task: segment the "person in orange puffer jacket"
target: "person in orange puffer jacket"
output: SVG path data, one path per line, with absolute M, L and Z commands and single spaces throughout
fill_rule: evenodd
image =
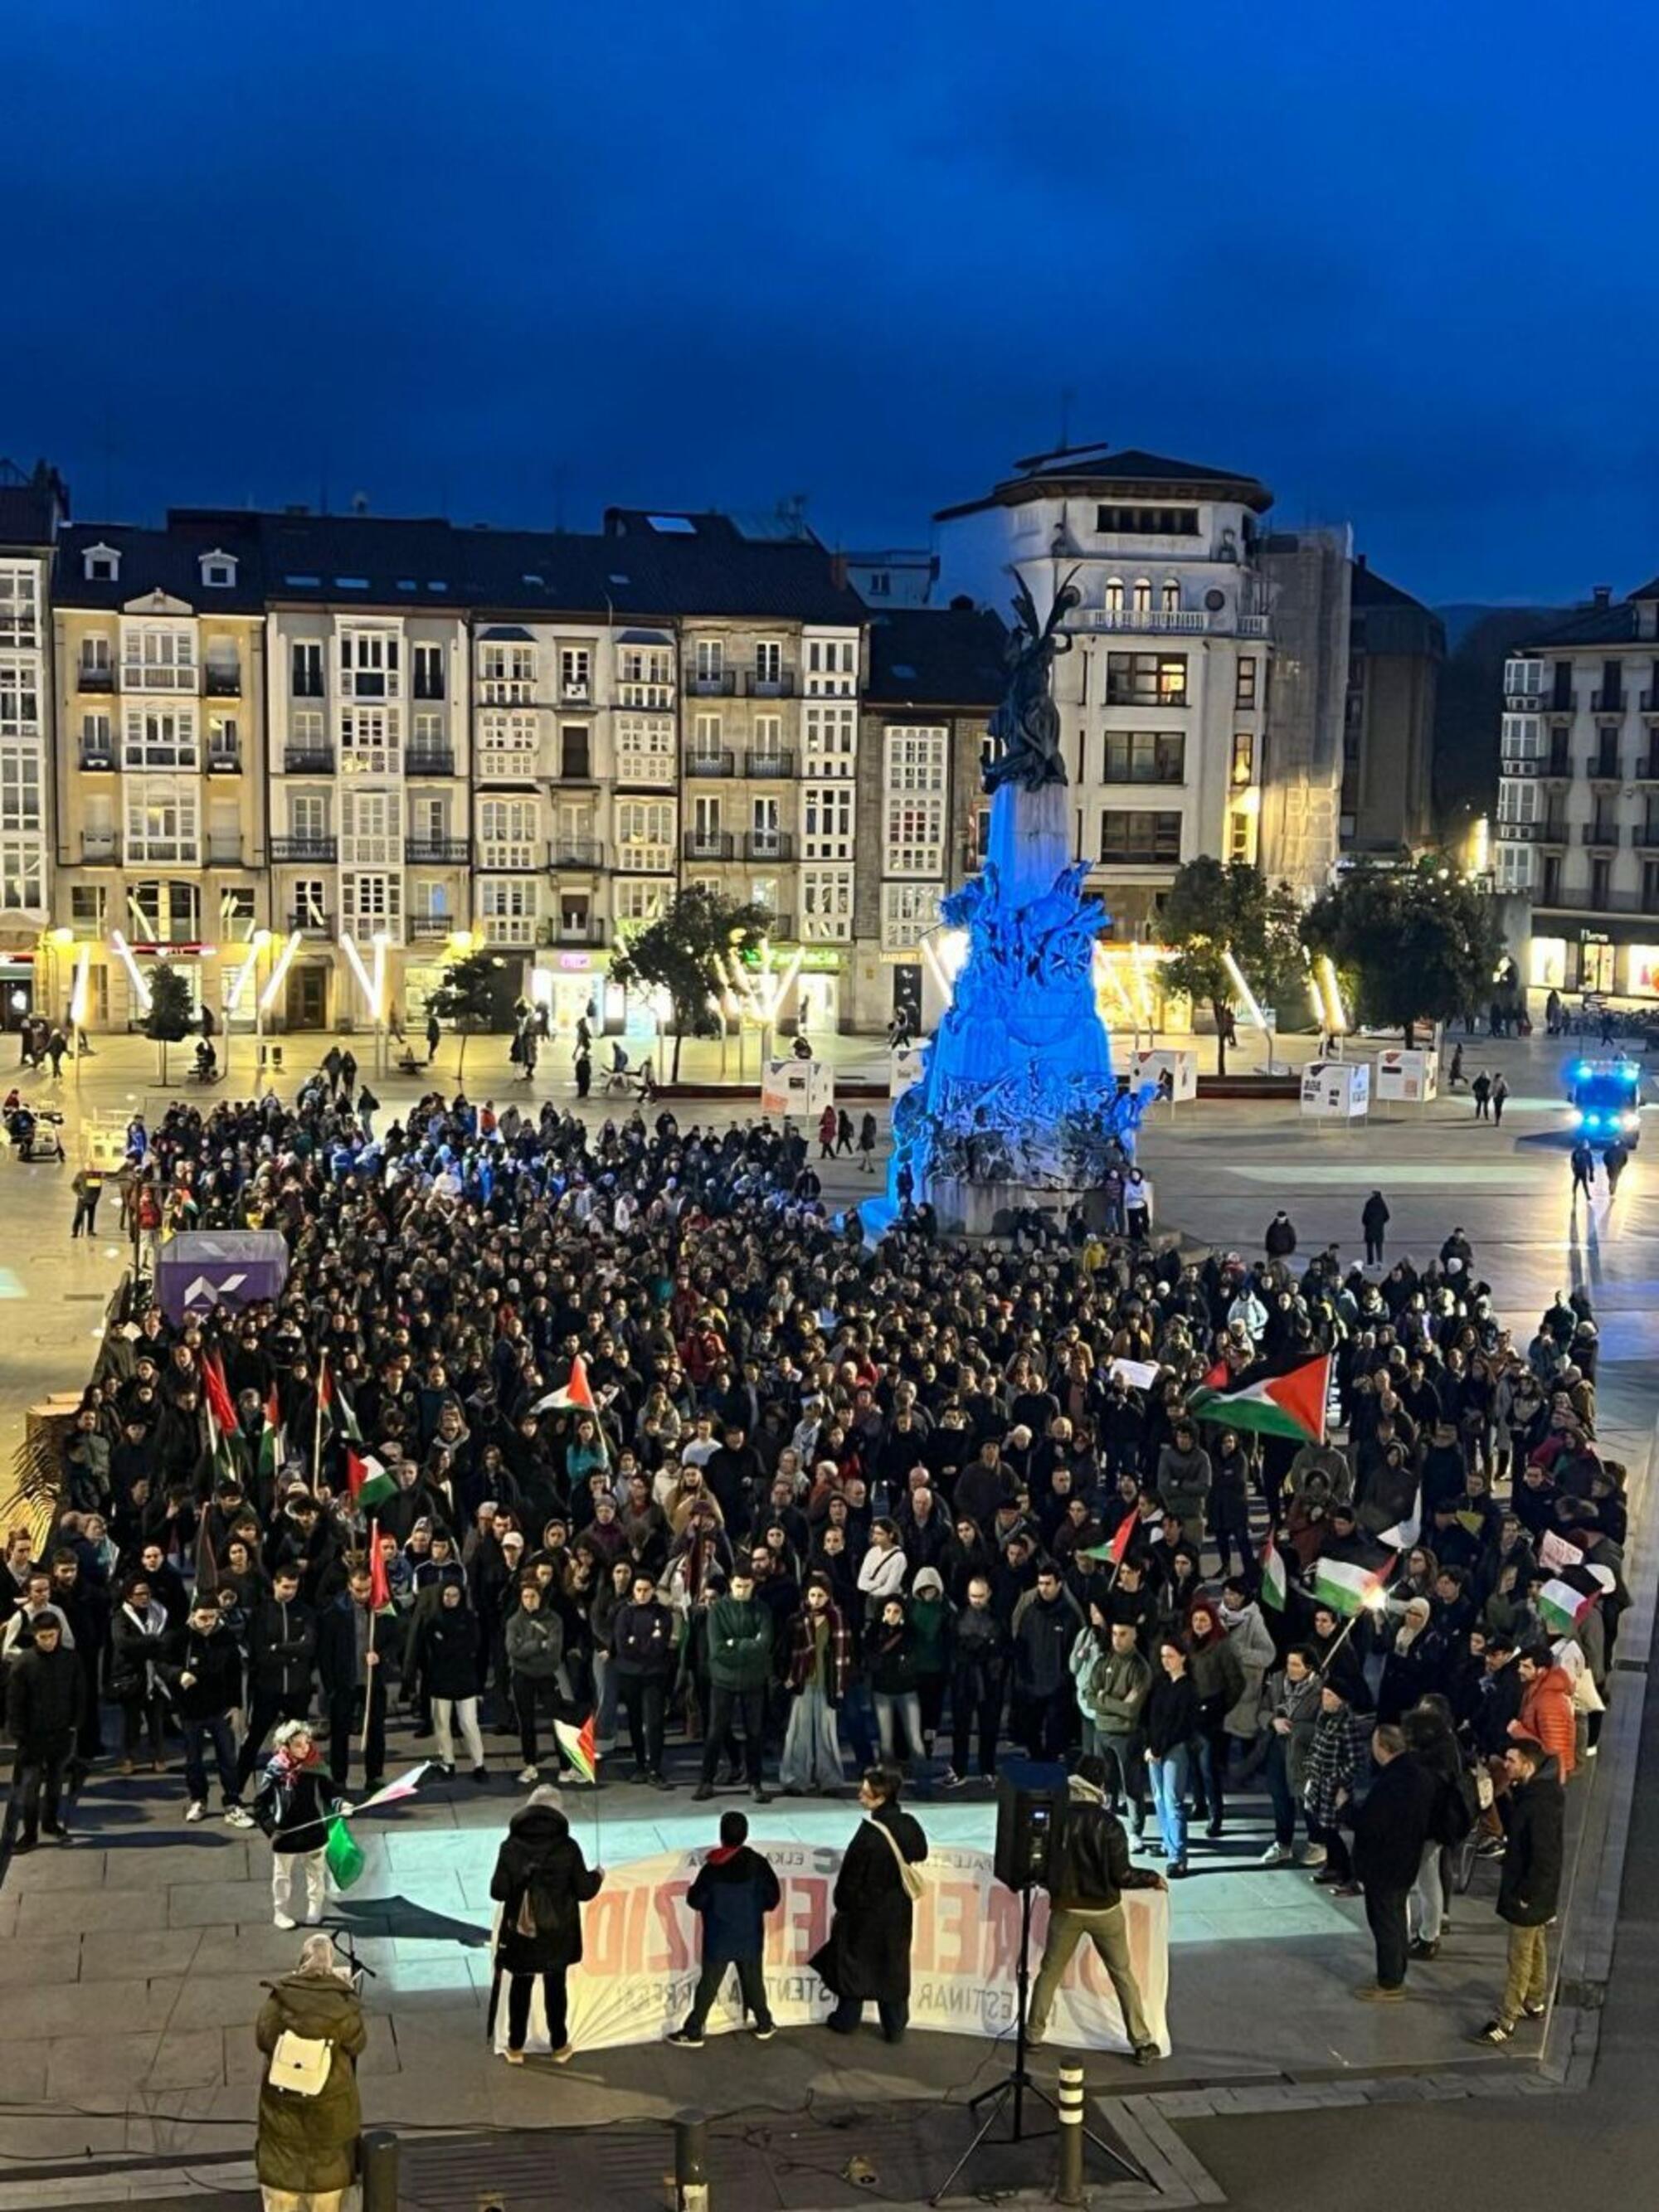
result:
M 1522 1650 L 1516 1662 L 1522 1684 L 1522 1700 L 1519 1716 L 1508 1725 L 1510 1738 L 1536 1741 L 1555 1761 L 1563 1784 L 1570 1779 L 1574 1770 L 1576 1738 L 1571 1684 L 1565 1670 L 1553 1664 L 1547 1650 Z

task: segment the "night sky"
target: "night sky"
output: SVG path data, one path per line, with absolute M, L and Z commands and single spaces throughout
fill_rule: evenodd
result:
M 1016 456 L 1058 441 L 1066 388 L 1073 439 L 1103 438 L 1259 473 L 1275 489 L 1283 524 L 1352 519 L 1376 567 L 1429 599 L 1571 600 L 1605 579 L 1624 592 L 1659 569 L 1653 93 L 1659 28 L 1629 0 L 1582 19 L 1530 0 L 1152 7 L 716 1 L 573 6 L 566 0 L 286 0 L 270 9 L 169 0 L 10 0 L 0 169 L 5 188 L 9 316 L 0 363 L 0 453 L 59 461 L 81 515 L 158 519 L 167 502 L 348 501 L 507 523 L 593 527 L 605 502 L 764 510 L 799 490 L 820 534 L 843 545 L 925 542 L 931 510 L 985 489 Z

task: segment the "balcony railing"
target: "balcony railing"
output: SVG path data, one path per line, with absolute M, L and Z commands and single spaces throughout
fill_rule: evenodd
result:
M 1612 782 L 1622 781 L 1621 757 L 1617 751 L 1600 753 L 1592 758 L 1587 771 L 1589 780 L 1593 781 Z
M 465 837 L 411 835 L 404 841 L 405 862 L 411 865 L 465 866 L 468 860 L 470 849 L 469 842 Z
M 1599 714 L 1622 715 L 1629 701 L 1629 694 L 1621 690 L 1609 690 L 1604 687 L 1593 691 L 1591 702 L 1592 711 Z
M 205 666 L 204 687 L 207 697 L 240 698 L 242 691 L 240 666 L 218 665 L 210 664 Z
M 114 862 L 118 857 L 118 842 L 116 834 L 112 830 L 106 831 L 82 831 L 81 842 L 82 862 L 91 864 Z
M 1235 612 L 1231 610 L 1095 609 L 1076 611 L 1066 619 L 1066 628 L 1114 634 L 1148 635 L 1236 635 L 1242 638 L 1266 638 L 1269 633 L 1269 618 L 1264 614 Z
M 1620 842 L 1620 824 L 1606 822 L 1592 822 L 1581 825 L 1581 842 L 1587 847 L 1605 848 L 1616 848 Z
M 793 697 L 797 688 L 796 671 L 790 668 L 781 668 L 775 673 L 763 673 L 757 669 L 740 672 L 740 689 L 744 695 L 763 699 L 778 699 Z
M 560 705 L 566 707 L 586 707 L 592 703 L 592 686 L 587 681 L 571 680 L 562 683 L 559 693 Z
M 215 748 L 210 750 L 206 761 L 207 773 L 210 775 L 240 775 L 245 763 L 239 748 Z
M 331 915 L 308 908 L 305 911 L 290 913 L 286 926 L 290 932 L 297 932 L 306 935 L 331 937 L 334 935 L 334 923 Z
M 594 772 L 591 753 L 585 748 L 579 750 L 572 748 L 562 750 L 555 780 L 569 785 L 589 784 L 598 781 Z
M 109 694 L 114 690 L 114 671 L 112 665 L 82 663 L 77 664 L 76 674 L 76 689 L 82 693 Z
M 1659 848 L 1659 822 L 1647 822 L 1635 826 L 1632 832 L 1632 845 L 1638 849 L 1649 850 Z
M 1577 706 L 1577 695 L 1575 690 L 1553 693 L 1543 710 L 1548 715 L 1558 718 L 1575 714 Z
M 603 845 L 598 839 L 556 838 L 550 842 L 548 865 L 550 870 L 593 871 L 603 866 Z
M 689 778 L 729 778 L 734 774 L 735 757 L 732 750 L 690 751 L 686 757 L 686 773 Z
M 456 928 L 455 918 L 447 915 L 417 915 L 410 917 L 406 925 L 410 943 L 431 943 L 447 940 Z
M 1639 704 L 1640 712 L 1645 715 L 1659 715 L 1659 688 L 1650 688 L 1643 690 L 1640 695 Z
M 1643 755 L 1638 755 L 1633 766 L 1632 779 L 1638 782 L 1659 781 L 1659 748 Z
M 701 697 L 736 696 L 737 677 L 735 670 L 725 668 L 715 671 L 700 672 L 688 664 L 684 677 L 685 689 L 690 695 Z
M 768 861 L 791 862 L 794 857 L 794 839 L 791 833 L 769 830 L 751 830 L 744 837 L 744 857 L 750 861 Z
M 284 773 L 289 775 L 332 774 L 335 767 L 335 756 L 332 747 L 325 744 L 290 744 L 284 746 L 283 757 Z
M 1541 772 L 1547 778 L 1560 781 L 1571 779 L 1573 773 L 1573 763 L 1570 750 L 1559 748 L 1552 750 L 1543 764 Z
M 796 754 L 792 750 L 750 750 L 744 755 L 744 775 L 751 780 L 793 780 L 795 775 Z
M 406 774 L 412 778 L 451 777 L 454 776 L 456 755 L 453 746 L 415 748 L 411 746 L 406 756 Z
M 715 830 L 701 830 L 693 828 L 684 832 L 683 848 L 685 859 L 697 860 L 731 860 L 734 856 L 734 836 Z
M 108 741 L 83 741 L 79 748 L 78 762 L 82 771 L 112 771 L 116 764 L 114 744 L 112 739 Z
M 538 942 L 549 946 L 593 947 L 605 945 L 609 940 L 609 927 L 601 917 L 591 915 L 580 920 L 568 920 L 550 915 L 541 922 Z
M 337 856 L 338 842 L 337 836 L 316 835 L 272 836 L 270 842 L 270 860 L 273 864 L 335 864 Z

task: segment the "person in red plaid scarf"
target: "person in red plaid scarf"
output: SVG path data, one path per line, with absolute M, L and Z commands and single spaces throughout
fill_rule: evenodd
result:
M 792 1698 L 780 1769 L 780 1787 L 794 1794 L 839 1790 L 844 1780 L 838 1737 L 838 1711 L 852 1674 L 853 1656 L 850 1632 L 833 1600 L 830 1578 L 821 1572 L 809 1577 L 803 1595 L 803 1607 L 789 1623 L 787 1679 Z

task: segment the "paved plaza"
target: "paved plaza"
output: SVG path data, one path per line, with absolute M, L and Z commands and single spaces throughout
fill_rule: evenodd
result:
M 267 1845 L 211 1823 L 186 1830 L 179 1777 L 120 1778 L 100 1769 L 79 1804 L 79 1848 L 13 1864 L 0 1887 L 0 2033 L 8 2095 L 0 2116 L 0 2154 L 9 2161 L 149 2155 L 179 2162 L 245 2150 L 258 2071 L 251 2030 L 262 1978 L 293 1964 L 296 1939 L 270 1927 Z M 1153 1114 L 1141 1144 L 1161 1228 L 1253 1253 L 1276 1206 L 1290 1210 L 1304 1256 L 1330 1239 L 1357 1255 L 1360 1205 L 1379 1186 L 1393 1207 L 1389 1251 L 1426 1257 L 1455 1221 L 1469 1234 L 1502 1313 L 1523 1343 L 1554 1291 L 1578 1280 L 1590 1287 L 1601 1327 L 1601 1429 L 1606 1449 L 1642 1467 L 1652 1423 L 1659 1222 L 1655 1161 L 1638 1152 L 1614 1206 L 1570 1207 L 1556 1046 L 1538 1039 L 1465 1054 L 1507 1070 L 1515 1095 L 1501 1130 L 1476 1123 L 1465 1097 L 1351 1129 L 1309 1128 L 1291 1103 L 1205 1103 Z M 374 1825 L 368 1873 L 340 1909 L 369 1968 L 370 2045 L 361 2069 L 370 2124 L 526 2128 L 663 2118 L 694 2098 L 717 2109 L 966 2094 L 995 2073 L 1004 2052 L 975 2039 L 915 2033 L 898 2050 L 803 2028 L 759 2051 L 712 2043 L 702 2055 L 648 2048 L 581 2055 L 566 2069 L 502 2068 L 485 2051 L 489 1872 L 506 1817 L 520 1801 L 511 1739 L 491 1738 L 491 1785 L 441 1784 Z M 1194 1850 L 1194 1877 L 1172 1896 L 1171 2057 L 1157 2083 L 1160 2092 L 1425 2074 L 1526 2072 L 1537 2059 L 1537 2035 L 1493 2054 L 1469 2044 L 1498 1980 L 1502 1941 L 1484 1868 L 1435 1966 L 1413 1976 L 1411 2002 L 1395 2010 L 1352 2002 L 1370 1960 L 1361 1908 L 1314 1889 L 1303 1872 L 1255 1865 L 1269 1831 L 1253 1798 L 1220 1847 Z M 9 1428 L 30 1398 L 81 1382 L 123 1255 L 110 1239 L 71 1246 L 67 1171 L 4 1163 L 0 1417 Z M 604 1792 L 605 1857 L 611 1864 L 710 1840 L 716 1810 L 622 1786 Z M 82 1071 L 82 1107 L 106 1113 L 157 1103 L 150 1047 L 110 1039 Z M 781 1799 L 754 1820 L 755 1839 L 845 1842 L 855 1808 Z M 915 1808 L 940 1842 L 989 1844 L 989 1802 L 931 1799 L 924 1788 Z M 498 1039 L 469 1047 L 470 1093 L 509 1095 Z M 1091 2088 L 1112 2097 L 1146 2087 L 1121 2059 L 1091 2059 Z M 832 1200 L 871 1187 L 843 1162 L 824 1174 Z M 748 1110 L 697 1099 L 677 1106 L 682 1122 Z M 422 1086 L 394 1077 L 378 1085 L 388 1115 Z M 537 1094 L 563 1097 L 562 1070 L 544 1060 Z M 394 1737 L 393 1767 L 428 1748 Z M 291 1040 L 287 1081 L 307 1064 Z M 1604 1759 L 1593 1787 L 1616 1787 Z

